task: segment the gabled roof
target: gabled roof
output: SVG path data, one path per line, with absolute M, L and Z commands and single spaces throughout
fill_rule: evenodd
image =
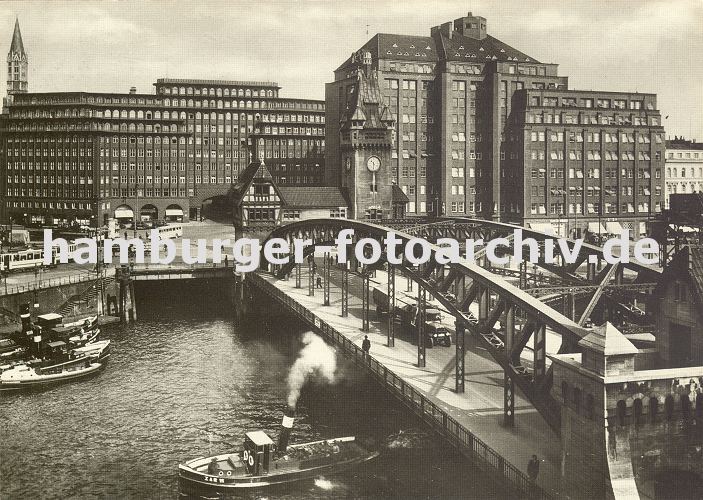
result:
M 449 61 L 458 61 L 482 63 L 495 60 L 502 61 L 513 61 L 523 63 L 536 63 L 540 62 L 497 39 L 489 35 L 480 40 L 464 36 L 458 32 L 454 31 L 450 40 L 443 32 L 439 35 L 440 44 L 440 48 L 443 58 Z
M 13 36 L 10 49 L 10 53 L 14 53 L 22 55 L 26 55 L 23 44 L 20 29 L 19 22 L 17 18 L 16 21 Z
M 589 349 L 605 356 L 634 354 L 638 354 L 638 349 L 613 325 L 609 322 L 604 323 L 606 324 L 592 328 L 592 331 L 579 341 L 578 345 L 583 348 Z
M 349 204 L 343 192 L 340 188 L 329 186 L 306 187 L 280 186 L 278 190 L 280 194 L 285 208 L 307 208 L 311 207 L 320 208 L 329 208 L 348 207 Z
M 393 183 L 392 188 L 392 204 L 404 204 L 409 202 L 408 196 L 404 193 L 400 187 Z
M 273 178 L 268 169 L 263 161 L 252 161 L 241 174 L 237 182 L 232 188 L 233 201 L 238 205 L 242 200 L 253 180 L 257 178 L 268 180 L 273 184 Z
M 346 110 L 341 119 L 343 129 L 351 126 L 353 121 L 362 122 L 364 129 L 381 129 L 385 130 L 389 129 L 390 124 L 393 119 L 392 115 L 383 102 L 376 71 L 370 70 L 360 69 L 357 74 L 357 83 L 354 90 L 354 94 Z

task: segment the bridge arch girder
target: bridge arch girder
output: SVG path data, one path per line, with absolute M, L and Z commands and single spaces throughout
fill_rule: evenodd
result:
M 559 424 L 559 415 L 557 406 L 549 393 L 551 386 L 549 372 L 539 374 L 533 369 L 532 377 L 519 363 L 519 353 L 536 331 L 541 333 L 543 338 L 546 327 L 562 338 L 562 350 L 574 347 L 588 332 L 568 318 L 502 278 L 475 264 L 464 260 L 444 266 L 436 263 L 435 257 L 440 247 L 429 242 L 431 264 L 424 264 L 417 268 L 404 258 L 400 264 L 394 266 L 433 295 L 452 316 L 480 340 L 494 359 L 517 384 L 550 425 L 558 432 Z M 312 254 L 314 247 L 334 243 L 337 234 L 343 229 L 354 229 L 354 238 L 347 251 L 353 254 L 353 244 L 363 238 L 373 238 L 381 243 L 383 260 L 387 261 L 383 241 L 389 231 L 386 227 L 362 221 L 330 219 L 311 219 L 277 227 L 266 239 L 282 238 L 291 244 L 294 238 L 310 239 L 312 243 L 305 252 L 305 256 Z M 486 306 L 480 311 L 478 323 L 468 311 L 468 304 L 458 305 L 445 297 L 446 281 L 432 281 L 428 279 L 436 267 L 448 268 L 448 279 L 463 286 L 462 296 L 470 297 L 472 302 L 476 297 L 489 303 L 495 298 L 493 308 Z M 523 331 L 515 333 L 515 339 L 510 341 L 514 349 L 506 353 L 506 340 L 495 333 L 493 327 L 506 308 L 520 311 L 524 317 Z M 409 240 L 418 237 L 399 231 L 391 230 L 401 242 L 399 246 L 403 249 Z M 289 262 L 276 272 L 280 278 L 292 270 L 295 263 Z

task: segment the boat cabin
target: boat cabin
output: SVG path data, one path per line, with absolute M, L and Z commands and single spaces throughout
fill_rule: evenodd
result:
M 67 344 L 62 341 L 55 341 L 51 342 L 47 342 L 45 345 L 45 357 L 52 359 L 57 359 L 63 357 L 67 355 Z
M 62 324 L 63 316 L 59 314 L 55 313 L 48 313 L 37 316 L 37 324 L 43 328 L 50 329 Z
M 255 475 L 267 474 L 269 470 L 269 465 L 273 451 L 273 442 L 269 436 L 263 431 L 253 431 L 245 433 L 243 459 L 246 464 L 247 473 Z

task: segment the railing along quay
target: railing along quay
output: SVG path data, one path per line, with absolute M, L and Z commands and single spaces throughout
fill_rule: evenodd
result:
M 353 358 L 355 364 L 363 366 L 378 380 L 384 383 L 387 389 L 419 417 L 447 440 L 474 463 L 487 472 L 497 474 L 511 482 L 516 489 L 533 499 L 550 499 L 551 497 L 525 474 L 507 461 L 494 450 L 420 392 L 370 355 L 365 355 L 360 347 L 298 302 L 257 274 L 252 273 L 253 281 L 275 300 L 283 305 L 329 341 L 341 347 L 344 356 Z
M 9 285 L 5 282 L 0 288 L 0 296 L 13 295 L 27 292 L 38 291 L 49 288 L 72 284 L 80 283 L 90 281 L 94 281 L 99 278 L 95 273 L 82 273 L 55 278 L 44 279 L 30 282 L 23 284 L 15 284 Z

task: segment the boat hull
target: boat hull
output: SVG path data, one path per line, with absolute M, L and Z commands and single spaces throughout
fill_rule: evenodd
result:
M 247 474 L 237 470 L 220 470 L 217 475 L 211 475 L 204 469 L 204 465 L 214 458 L 220 463 L 233 459 L 240 460 L 241 453 L 196 459 L 179 465 L 179 482 L 181 493 L 190 494 L 220 494 L 230 491 L 251 488 L 258 488 L 311 479 L 324 475 L 334 474 L 373 459 L 380 454 L 376 451 L 369 451 L 357 445 L 353 437 L 327 441 L 344 446 L 353 447 L 353 451 L 345 453 L 337 459 L 311 466 L 296 468 L 286 466 L 285 462 L 281 462 L 283 467 L 276 466 L 274 460 L 268 473 L 260 474 Z M 325 441 L 290 446 L 291 449 L 304 447 L 324 442 Z M 331 455 L 326 455 L 327 461 Z
M 379 453 L 375 452 L 365 456 L 339 463 L 331 464 L 315 468 L 279 474 L 232 478 L 225 475 L 219 476 L 213 476 L 190 470 L 183 465 L 179 465 L 179 483 L 182 493 L 195 492 L 202 494 L 223 493 L 246 488 L 259 488 L 311 479 L 324 475 L 335 474 L 377 457 Z
M 96 374 L 106 366 L 102 363 L 93 362 L 89 366 L 77 370 L 48 375 L 38 375 L 24 379 L 14 380 L 4 380 L 0 381 L 0 391 L 16 391 L 36 389 L 89 377 Z

